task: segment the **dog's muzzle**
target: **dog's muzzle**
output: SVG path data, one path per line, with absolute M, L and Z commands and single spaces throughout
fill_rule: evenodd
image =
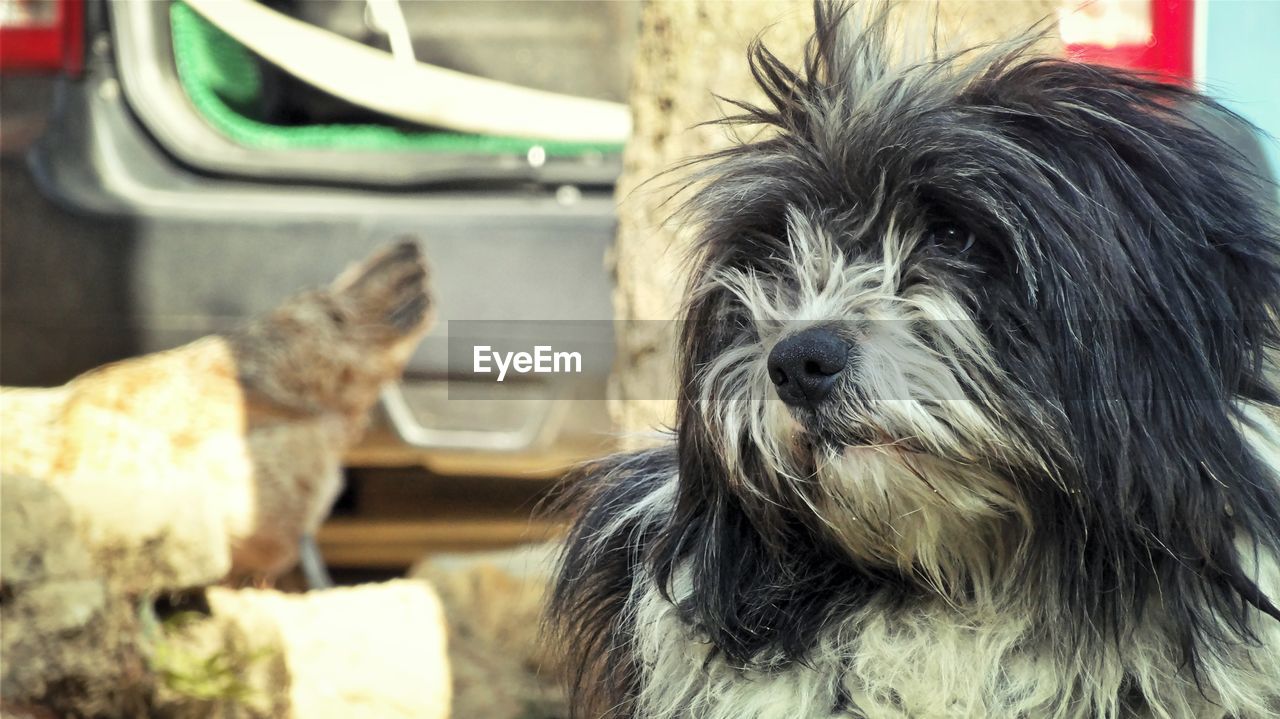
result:
M 804 330 L 779 341 L 770 352 L 767 363 L 768 373 L 780 398 L 789 406 L 813 408 L 826 399 L 849 363 L 852 345 L 829 329 L 818 327 Z

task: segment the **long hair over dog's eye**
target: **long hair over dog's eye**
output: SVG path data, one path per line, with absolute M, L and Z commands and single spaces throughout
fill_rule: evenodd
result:
M 960 254 L 967 253 L 973 246 L 975 242 L 975 234 L 958 223 L 947 221 L 932 223 L 926 231 L 925 238 L 927 242 L 945 251 Z

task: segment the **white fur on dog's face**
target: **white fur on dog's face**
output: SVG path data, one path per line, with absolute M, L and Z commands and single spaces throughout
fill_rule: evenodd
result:
M 1002 399 L 995 390 L 1002 373 L 966 302 L 932 269 L 912 259 L 920 238 L 898 230 L 892 221 L 883 237 L 834 239 L 825 227 L 794 210 L 787 215 L 788 253 L 767 275 L 728 267 L 710 274 L 702 291 L 727 290 L 752 318 L 734 345 L 715 358 L 698 377 L 700 408 L 712 434 L 723 439 L 722 455 L 729 463 L 742 456 L 747 442 L 763 457 L 769 471 L 751 476 L 768 485 L 741 487 L 765 499 L 776 498 L 785 483 L 818 482 L 818 491 L 801 493 L 835 538 L 859 559 L 920 572 L 938 588 L 953 585 L 963 577 L 988 577 L 1001 552 L 1014 551 L 1018 533 L 1008 526 L 1029 521 L 1016 491 L 989 466 L 1036 461 L 1014 428 L 1001 421 Z M 765 365 L 771 349 L 781 339 L 814 325 L 826 326 L 852 342 L 856 358 L 827 400 L 815 410 L 787 407 L 777 396 Z M 840 245 L 861 247 L 856 256 Z

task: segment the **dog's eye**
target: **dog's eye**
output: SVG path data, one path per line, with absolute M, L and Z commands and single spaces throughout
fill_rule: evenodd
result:
M 959 254 L 964 254 L 972 248 L 975 242 L 975 237 L 974 233 L 955 223 L 949 222 L 935 223 L 927 230 L 926 237 L 931 243 Z

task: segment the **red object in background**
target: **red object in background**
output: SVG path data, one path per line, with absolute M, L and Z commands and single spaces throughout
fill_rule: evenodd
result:
M 1151 26 L 1150 39 L 1144 43 L 1118 44 L 1111 47 L 1086 42 L 1068 43 L 1066 47 L 1068 55 L 1071 59 L 1159 74 L 1181 84 L 1193 83 L 1194 11 L 1194 0 L 1148 0 Z
M 72 74 L 78 74 L 83 67 L 84 49 L 84 0 L 55 0 L 57 8 L 51 23 L 41 24 L 37 22 L 17 25 L 0 24 L 0 71 L 49 72 L 63 71 Z

